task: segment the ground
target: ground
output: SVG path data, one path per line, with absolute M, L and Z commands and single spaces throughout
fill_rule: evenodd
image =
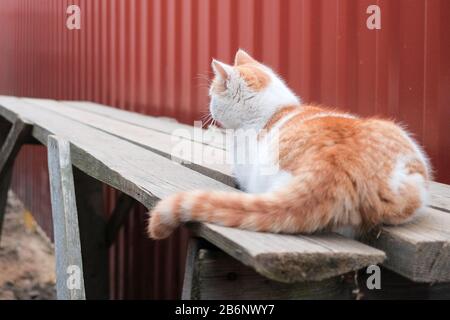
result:
M 55 286 L 55 269 L 54 250 L 51 244 L 33 223 L 25 210 L 23 205 L 11 191 L 8 195 L 8 200 L 3 228 L 0 243 L 0 300 L 15 300 L 32 299 L 37 300 L 56 299 Z

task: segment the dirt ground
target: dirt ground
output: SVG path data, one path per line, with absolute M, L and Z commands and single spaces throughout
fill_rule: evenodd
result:
M 27 215 L 23 205 L 13 193 L 9 191 L 5 218 L 0 243 L 0 300 L 21 300 L 28 299 L 41 300 L 56 299 L 55 284 L 55 265 L 53 249 L 50 243 L 39 231 Z

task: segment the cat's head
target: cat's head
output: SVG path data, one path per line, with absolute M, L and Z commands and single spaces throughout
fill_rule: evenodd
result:
M 212 117 L 226 128 L 235 129 L 245 127 L 252 127 L 261 128 L 279 107 L 294 104 L 299 104 L 299 100 L 276 74 L 268 66 L 264 65 L 257 61 L 244 51 L 240 49 L 236 54 L 235 58 L 234 65 L 229 65 L 214 59 L 212 62 L 212 67 L 215 77 L 210 87 L 210 110 Z

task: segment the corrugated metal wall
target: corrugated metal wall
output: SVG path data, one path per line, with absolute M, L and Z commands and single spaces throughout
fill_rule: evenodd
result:
M 305 101 L 333 105 L 364 115 L 382 114 L 392 117 L 406 124 L 424 145 L 436 170 L 437 181 L 450 182 L 450 0 L 148 0 L 0 0 L 0 94 L 64 99 L 90 100 L 147 114 L 171 116 L 187 123 L 198 118 L 207 108 L 207 81 L 211 56 L 230 62 L 237 48 L 242 47 L 276 69 Z M 134 211 L 111 252 L 111 284 L 113 298 L 176 298 L 179 292 L 182 275 L 186 237 L 184 233 L 163 242 L 144 240 L 143 207 L 138 207 Z M 27 147 L 21 154 L 14 176 L 14 188 L 47 231 L 51 230 L 45 151 L 40 147 Z M 80 31 L 70 31 L 65 27 L 66 9 L 71 3 L 81 6 L 82 22 Z M 366 26 L 366 9 L 372 3 L 381 7 L 382 30 L 368 30 Z M 115 193 L 109 189 L 104 195 L 110 210 L 114 204 Z

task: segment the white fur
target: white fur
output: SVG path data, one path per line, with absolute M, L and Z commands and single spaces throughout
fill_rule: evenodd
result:
M 412 179 L 416 179 L 416 182 L 419 189 L 421 200 L 422 206 L 415 211 L 411 218 L 412 219 L 425 215 L 427 211 L 426 208 L 428 206 L 429 202 L 430 195 L 428 187 L 428 183 L 424 180 L 423 176 L 417 177 L 417 175 Z M 409 142 L 412 146 L 415 154 L 419 159 L 425 166 L 428 177 L 428 181 L 432 179 L 432 171 L 430 161 L 426 155 L 422 148 L 411 136 L 406 130 L 402 130 L 405 137 Z
M 247 143 L 237 143 L 236 148 L 236 159 L 242 159 L 242 154 L 248 155 L 248 161 L 243 164 L 238 161 L 234 161 L 235 165 L 234 172 L 240 184 L 247 192 L 254 193 L 264 193 L 273 191 L 289 183 L 293 177 L 289 172 L 279 169 L 279 156 L 278 152 L 279 130 L 288 120 L 298 114 L 298 112 L 292 112 L 279 120 L 269 132 L 265 133 L 258 139 L 258 135 L 245 135 L 252 140 Z M 244 134 L 248 131 L 237 131 L 236 134 Z
M 176 222 L 174 218 L 174 213 L 173 202 L 169 201 L 163 201 L 159 203 L 159 209 L 158 211 L 160 215 L 161 223 L 161 224 L 165 225 L 174 226 L 176 225 Z
M 429 160 L 425 153 L 417 142 L 411 136 L 406 129 L 402 129 L 402 133 L 405 139 L 409 142 L 413 149 L 415 154 L 419 159 L 425 166 L 428 174 L 429 176 L 431 173 L 431 165 Z
M 411 174 L 408 171 L 407 167 L 408 162 L 410 162 L 416 159 L 420 160 L 426 167 L 427 163 L 423 161 L 424 157 L 421 157 L 421 153 L 417 153 L 417 148 L 416 150 L 416 154 L 407 156 L 402 156 L 397 159 L 396 164 L 393 170 L 390 178 L 389 183 L 391 189 L 394 193 L 398 193 L 402 186 L 409 185 L 414 185 L 418 190 L 420 195 L 421 207 L 416 210 L 413 214 L 408 221 L 425 214 L 426 210 L 425 210 L 429 200 L 429 192 L 427 187 L 427 183 L 425 179 L 422 175 L 417 173 Z
M 277 136 L 279 128 L 287 121 L 298 113 L 292 113 L 279 120 L 269 133 L 261 139 L 258 139 L 258 135 L 270 118 L 284 105 L 300 105 L 300 100 L 270 68 L 260 65 L 270 78 L 269 85 L 261 91 L 257 92 L 248 87 L 237 71 L 230 66 L 219 62 L 228 75 L 227 79 L 223 80 L 227 89 L 224 93 L 217 94 L 211 89 L 210 94 L 211 98 L 210 109 L 212 116 L 228 129 L 241 129 L 235 131 L 235 141 L 239 141 L 245 135 L 248 140 L 244 143 L 236 143 L 233 147 L 234 153 L 234 175 L 242 189 L 251 193 L 263 193 L 272 191 L 285 185 L 292 179 L 292 175 L 286 171 L 278 170 Z M 218 61 L 213 61 L 213 67 L 217 76 L 221 76 L 215 66 Z M 248 134 L 249 130 L 253 130 L 253 134 Z M 243 163 L 239 159 L 246 159 Z
M 228 129 L 250 129 L 261 130 L 274 113 L 282 106 L 289 105 L 300 105 L 300 100 L 295 95 L 272 70 L 264 66 L 261 66 L 270 77 L 270 82 L 268 87 L 259 92 L 256 92 L 247 86 L 245 82 L 236 70 L 228 66 L 223 68 L 228 72 L 228 77 L 225 81 L 227 89 L 225 92 L 218 94 L 210 91 L 211 100 L 210 105 L 210 109 L 212 116 Z M 226 65 L 221 63 L 222 66 Z
M 235 148 L 234 174 L 241 188 L 250 193 L 264 193 L 273 191 L 289 183 L 292 178 L 291 174 L 278 168 L 278 153 L 272 148 L 274 144 L 272 139 L 268 136 L 259 140 L 256 138 L 252 139 L 246 143 L 241 143 L 237 142 Z M 241 162 L 243 158 L 245 161 Z

